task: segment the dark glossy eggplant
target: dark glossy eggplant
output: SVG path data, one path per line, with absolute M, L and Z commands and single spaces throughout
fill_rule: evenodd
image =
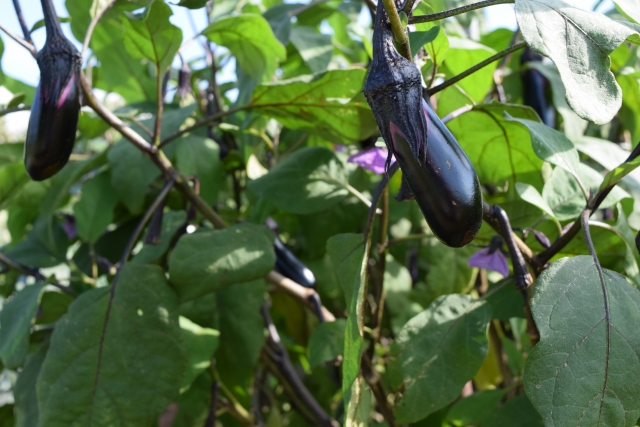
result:
M 391 127 L 393 151 L 403 173 L 403 177 L 411 190 L 429 226 L 437 238 L 446 245 L 453 247 L 462 247 L 471 242 L 480 230 L 482 219 L 482 196 L 478 177 L 470 161 L 451 133 L 427 104 L 423 100 L 423 110 L 428 122 L 427 138 L 429 142 L 424 166 L 420 164 L 413 155 L 410 145 L 402 131 L 392 123 Z
M 549 100 L 550 83 L 541 73 L 534 69 L 527 69 L 522 71 L 521 76 L 521 80 L 523 88 L 523 104 L 532 107 L 542 120 L 544 124 L 551 127 L 555 127 L 555 111 Z M 527 46 L 520 59 L 522 65 L 528 62 L 541 62 L 543 57 L 533 52 Z
M 480 229 L 482 218 L 482 198 L 478 178 L 470 161 L 453 136 L 422 98 L 422 77 L 415 64 L 400 55 L 395 48 L 387 14 L 382 2 L 378 1 L 373 40 L 373 59 L 364 87 L 364 93 L 371 108 L 380 131 L 389 149 L 395 156 L 403 173 L 403 190 L 402 199 L 410 198 L 409 189 L 417 202 L 427 222 L 437 238 L 448 246 L 461 247 L 471 242 Z
M 275 248 L 276 260 L 275 269 L 284 276 L 307 288 L 315 288 L 316 280 L 312 271 L 304 264 L 284 245 L 276 235 L 274 250 Z
M 42 0 L 47 36 L 45 45 L 36 58 L 41 74 L 31 111 L 24 151 L 24 159 L 26 170 L 32 179 L 38 181 L 46 179 L 58 172 L 68 161 L 74 145 L 81 102 L 80 98 L 79 75 L 81 64 L 80 54 L 70 41 L 63 35 L 58 18 L 50 0 Z

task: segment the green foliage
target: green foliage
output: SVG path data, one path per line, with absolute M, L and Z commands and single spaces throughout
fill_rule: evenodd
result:
M 368 4 L 357 0 L 284 3 L 280 0 L 217 0 L 210 10 L 205 0 L 66 0 L 67 21 L 77 47 L 87 42 L 82 71 L 98 100 L 85 95 L 73 155 L 61 172 L 42 182 L 29 181 L 22 162 L 26 129 L 8 108 L 33 106 L 37 89 L 0 71 L 0 374 L 0 426 L 15 427 L 202 427 L 210 416 L 213 394 L 218 425 L 306 426 L 310 425 L 451 427 L 554 426 L 635 426 L 640 416 L 637 355 L 640 351 L 640 256 L 635 242 L 640 225 L 640 161 L 634 157 L 640 135 L 640 13 L 635 1 L 619 0 L 603 14 L 577 8 L 567 0 L 516 0 L 512 25 L 519 24 L 519 36 L 504 27 L 489 32 L 481 10 L 432 22 L 411 24 L 414 18 L 465 5 L 465 0 L 422 1 L 401 18 L 432 104 L 466 153 L 479 178 L 485 203 L 503 208 L 536 283 L 532 291 L 515 289 L 513 260 L 490 221 L 467 248 L 453 249 L 437 241 L 414 201 L 396 201 L 403 174 L 377 174 L 348 159 L 383 142 L 361 88 L 374 57 Z M 274 231 L 289 251 L 313 272 L 316 288 L 306 289 L 274 272 L 278 267 Z M 521 40 L 552 61 L 531 61 L 518 50 L 437 92 L 432 89 Z M 508 275 L 469 265 L 470 256 L 492 244 L 492 257 L 507 256 Z M 597 200 L 589 226 L 593 248 L 573 223 Z M 537 93 L 525 93 L 522 77 L 539 79 Z M 605 269 L 602 285 L 591 252 Z M 373 163 L 383 167 L 387 153 L 379 151 Z M 173 184 L 162 200 L 157 197 L 168 182 Z M 40 22 L 27 22 L 27 28 L 41 28 Z M 545 108 L 524 99 L 544 100 Z M 373 200 L 379 211 L 367 212 Z

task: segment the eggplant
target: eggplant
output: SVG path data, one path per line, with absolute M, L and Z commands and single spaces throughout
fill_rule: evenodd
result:
M 555 127 L 555 111 L 549 100 L 548 91 L 549 93 L 550 83 L 541 73 L 534 69 L 528 69 L 521 72 L 521 80 L 523 88 L 523 104 L 532 107 L 542 120 L 544 124 L 551 127 Z M 528 46 L 520 57 L 521 65 L 531 62 L 541 62 L 543 58 L 542 56 L 533 52 Z
M 453 136 L 422 98 L 422 76 L 414 63 L 401 56 L 395 48 L 388 18 L 383 2 L 378 1 L 373 40 L 373 60 L 366 79 L 363 92 L 372 110 L 380 131 L 389 150 L 389 156 L 395 155 L 403 174 L 402 199 L 410 199 L 410 192 L 417 202 L 429 226 L 437 238 L 450 247 L 462 247 L 472 241 L 479 231 L 482 220 L 482 197 L 478 178 L 472 164 Z
M 443 243 L 452 247 L 462 247 L 471 242 L 479 232 L 482 222 L 482 196 L 478 177 L 470 161 L 451 133 L 424 100 L 423 110 L 428 122 L 427 138 L 428 142 L 426 163 L 422 166 L 413 155 L 406 137 L 401 130 L 392 123 L 391 127 L 392 139 L 392 149 L 403 173 L 403 176 L 434 235 Z
M 81 89 L 79 85 L 81 62 L 81 56 L 72 43 L 63 35 L 58 18 L 51 0 L 42 0 L 47 37 L 43 49 L 38 53 L 36 58 L 41 74 L 30 116 L 24 151 L 24 160 L 26 171 L 33 180 L 40 181 L 49 178 L 60 170 L 68 161 L 74 145 L 81 103 L 80 98 Z
M 282 275 L 307 288 L 315 288 L 316 280 L 312 271 L 304 264 L 284 245 L 280 239 L 276 235 L 274 247 L 276 258 L 275 270 L 282 274 Z

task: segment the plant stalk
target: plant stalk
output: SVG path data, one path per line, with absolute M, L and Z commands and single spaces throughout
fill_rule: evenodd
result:
M 458 15 L 478 9 L 494 5 L 503 4 L 511 4 L 515 3 L 515 0 L 487 0 L 467 5 L 438 13 L 420 16 L 409 17 L 409 24 L 423 23 L 441 20 L 450 17 Z

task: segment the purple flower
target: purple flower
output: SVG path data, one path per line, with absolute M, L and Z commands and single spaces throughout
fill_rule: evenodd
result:
M 377 174 L 381 174 L 385 173 L 385 167 L 388 154 L 387 149 L 376 147 L 375 147 L 359 152 L 349 157 L 348 162 L 356 164 L 361 167 L 371 171 Z M 392 157 L 391 163 L 395 162 L 395 158 Z
M 509 269 L 505 255 L 498 249 L 492 249 L 491 246 L 483 249 L 471 256 L 468 262 L 468 267 L 475 267 L 487 269 L 495 271 L 501 274 L 506 278 L 509 274 Z

